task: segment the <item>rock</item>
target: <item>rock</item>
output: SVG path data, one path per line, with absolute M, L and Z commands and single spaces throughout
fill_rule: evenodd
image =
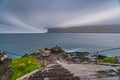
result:
M 0 53 L 0 80 L 9 80 L 9 79 L 12 75 L 14 71 L 13 70 L 11 66 L 11 59 L 9 59 L 5 53 Z
M 30 56 L 28 55 L 30 54 L 26 54 L 22 56 L 22 58 Z
M 57 53 L 55 54 L 63 53 L 65 51 L 60 47 L 56 47 L 58 46 L 51 48 L 51 53 Z
M 46 48 L 40 49 L 30 54 L 26 54 L 22 56 L 22 58 L 25 57 L 31 56 L 35 56 L 43 65 L 46 64 L 46 65 L 52 63 L 54 63 L 55 60 L 59 60 L 61 56 L 65 51 L 60 47 L 56 47 L 58 46 L 51 48 Z
M 118 64 L 120 64 L 120 56 L 116 56 L 115 58 L 116 58 Z
M 64 53 L 65 51 L 60 47 L 56 47 L 58 46 L 51 48 L 46 48 L 40 49 L 30 54 L 26 54 L 21 57 L 23 57 L 34 56 L 40 59 L 43 57 L 41 56 L 50 57 L 51 55 L 54 56 L 55 55 L 56 56 Z
M 103 59 L 107 57 L 108 56 L 102 55 L 99 54 L 98 57 L 98 59 Z

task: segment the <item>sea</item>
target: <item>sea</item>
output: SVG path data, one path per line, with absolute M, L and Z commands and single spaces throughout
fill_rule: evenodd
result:
M 83 52 L 87 51 L 88 52 L 93 53 L 97 51 L 107 50 L 110 49 L 117 48 L 119 49 L 112 50 L 101 52 L 98 53 L 101 54 L 111 57 L 118 56 L 120 56 L 120 34 L 118 33 L 28 33 L 30 34 L 24 33 L 20 34 L 10 33 L 6 33 L 4 34 L 0 34 L 0 51 L 3 51 L 7 53 L 10 58 L 18 58 L 25 54 L 29 54 L 39 49 L 45 48 L 49 48 L 57 46 L 56 45 L 60 47 L 66 51 L 71 52 L 76 51 Z

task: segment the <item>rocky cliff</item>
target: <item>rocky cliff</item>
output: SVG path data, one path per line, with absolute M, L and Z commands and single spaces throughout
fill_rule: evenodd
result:
M 13 74 L 13 70 L 11 66 L 11 59 L 9 59 L 5 53 L 1 53 L 0 51 L 0 80 L 9 80 L 9 79 L 12 75 Z

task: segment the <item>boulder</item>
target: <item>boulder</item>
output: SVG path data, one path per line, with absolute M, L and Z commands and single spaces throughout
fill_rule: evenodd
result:
M 58 46 L 51 48 L 51 53 L 57 54 L 62 53 L 65 51 L 60 47 L 56 47 Z

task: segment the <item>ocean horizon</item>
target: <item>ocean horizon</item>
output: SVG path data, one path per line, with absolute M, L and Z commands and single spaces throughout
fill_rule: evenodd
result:
M 65 50 L 65 51 L 70 52 L 76 51 L 83 52 L 87 51 L 88 52 L 92 53 L 97 51 L 109 49 L 114 48 L 120 47 L 120 34 L 118 33 L 43 33 L 45 34 L 37 33 L 21 33 L 23 34 L 15 33 L 1 33 L 0 36 L 0 50 L 6 51 L 9 57 L 12 58 L 16 58 L 20 57 L 25 54 L 29 54 L 39 49 L 45 48 L 49 48 L 54 47 L 57 45 Z M 115 50 L 109 51 L 99 53 L 99 54 L 103 54 L 111 57 L 112 56 L 119 56 L 120 54 L 120 49 Z M 20 55 L 15 55 L 18 54 Z

